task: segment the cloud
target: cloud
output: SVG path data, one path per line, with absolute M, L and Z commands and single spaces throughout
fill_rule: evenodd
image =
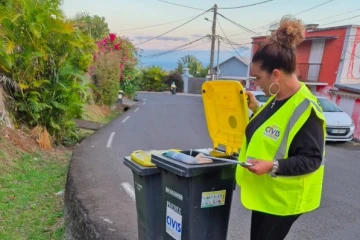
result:
M 162 36 L 157 38 L 156 39 L 156 40 L 169 41 L 180 41 L 182 42 L 189 41 L 189 39 L 185 37 L 174 37 L 166 36 Z M 155 37 L 156 36 L 141 35 L 139 36 L 135 36 L 134 38 L 140 41 L 143 41 L 151 39 Z
M 192 37 L 195 38 L 200 38 L 204 36 L 204 35 L 197 34 L 193 34 Z

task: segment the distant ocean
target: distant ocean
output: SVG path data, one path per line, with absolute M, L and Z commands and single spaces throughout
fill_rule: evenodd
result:
M 177 61 L 182 57 L 186 55 L 193 55 L 199 59 L 205 67 L 209 65 L 210 61 L 210 51 L 200 50 L 187 51 L 183 51 L 175 52 L 163 55 L 159 57 L 151 57 L 147 58 L 144 56 L 151 56 L 151 55 L 163 52 L 163 50 L 145 50 L 141 53 L 142 57 L 140 61 L 143 66 L 149 66 L 153 65 L 160 66 L 165 70 L 169 71 L 175 69 L 177 66 Z M 220 63 L 234 56 L 237 56 L 237 53 L 231 53 L 227 51 L 220 51 L 219 62 Z M 242 51 L 241 56 L 249 63 L 250 55 L 250 51 Z M 214 61 L 214 67 L 217 63 L 217 52 L 215 52 Z

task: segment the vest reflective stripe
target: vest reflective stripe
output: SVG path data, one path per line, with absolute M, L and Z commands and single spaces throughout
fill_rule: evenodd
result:
M 286 129 L 284 137 L 282 142 L 275 156 L 275 159 L 281 159 L 285 158 L 286 148 L 288 144 L 288 140 L 289 134 L 292 129 L 295 125 L 298 118 L 300 118 L 302 114 L 304 114 L 308 107 L 310 106 L 311 102 L 316 107 L 318 111 L 322 111 L 318 105 L 318 104 L 313 101 L 308 99 L 304 99 L 303 101 L 295 110 L 289 121 L 289 123 Z M 322 159 L 321 165 L 324 165 L 324 156 Z
M 290 119 L 285 131 L 283 140 L 275 156 L 275 159 L 281 159 L 285 158 L 286 148 L 288 144 L 288 140 L 289 134 L 291 130 L 295 125 L 297 120 L 302 116 L 310 105 L 311 104 L 309 100 L 305 99 L 304 99 L 302 103 L 296 108 L 293 114 Z
M 241 200 L 245 208 L 252 210 L 260 211 L 276 215 L 281 215 L 285 216 L 307 212 L 315 209 L 319 207 L 321 199 L 323 174 L 324 174 L 324 157 L 323 159 L 320 168 L 312 173 L 300 176 L 279 176 L 273 178 L 267 174 L 259 176 L 252 173 L 240 166 L 238 166 L 236 174 L 236 181 L 240 185 L 241 195 Z M 315 111 L 316 115 L 323 121 L 324 139 L 326 135 L 325 126 L 326 126 L 325 119 L 321 108 L 314 97 L 303 83 L 303 86 L 298 93 L 291 98 L 271 117 L 264 122 L 256 131 L 253 135 L 250 142 L 247 142 L 246 135 L 239 157 L 239 161 L 243 162 L 250 158 L 271 161 L 275 159 L 286 159 L 292 140 L 311 114 L 311 111 Z

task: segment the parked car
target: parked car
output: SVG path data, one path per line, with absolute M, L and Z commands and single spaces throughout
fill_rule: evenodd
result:
M 326 121 L 327 126 L 326 127 L 326 141 L 341 142 L 345 142 L 353 140 L 353 135 L 355 130 L 355 126 L 353 121 L 351 117 L 340 108 L 332 101 L 324 97 L 316 96 L 323 110 Z M 251 91 L 262 106 L 265 104 L 270 97 L 265 96 L 264 92 L 260 91 Z M 252 114 L 252 112 L 249 108 L 249 118 Z
M 327 134 L 326 141 L 338 141 L 345 142 L 353 140 L 353 135 L 355 130 L 355 126 L 353 121 L 350 116 L 341 109 L 332 101 L 324 97 L 316 96 L 323 110 L 326 120 L 326 132 Z

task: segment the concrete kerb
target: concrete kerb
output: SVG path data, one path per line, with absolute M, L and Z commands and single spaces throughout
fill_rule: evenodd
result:
M 83 194 L 81 190 L 77 186 L 79 174 L 74 173 L 74 165 L 79 165 L 80 162 L 88 160 L 82 158 L 84 150 L 86 151 L 88 143 L 91 138 L 96 138 L 99 133 L 101 133 L 102 129 L 111 123 L 111 122 L 102 127 L 80 143 L 73 151 L 68 170 L 67 178 L 65 187 L 64 198 L 64 214 L 66 231 L 65 236 L 67 240 L 73 240 L 94 239 L 98 240 L 103 238 L 97 227 L 94 223 L 89 216 L 87 206 L 83 202 L 79 195 Z M 135 104 L 129 108 L 136 106 Z

